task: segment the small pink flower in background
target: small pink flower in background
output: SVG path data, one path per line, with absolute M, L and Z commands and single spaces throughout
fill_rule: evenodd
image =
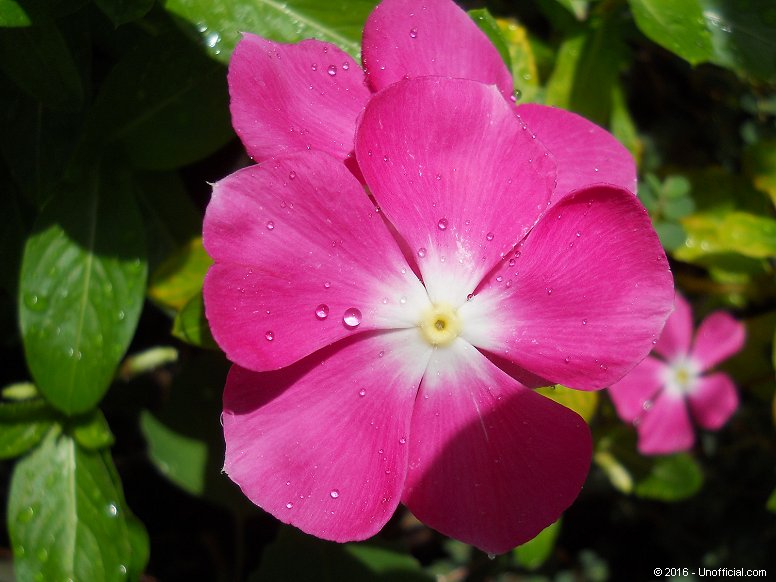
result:
M 665 255 L 643 207 L 631 192 L 621 187 L 582 181 L 573 193 L 563 189 L 578 178 L 575 162 L 546 148 L 542 136 L 517 118 L 513 104 L 491 85 L 460 79 L 421 77 L 395 83 L 369 98 L 354 133 L 355 159 L 380 211 L 364 193 L 362 184 L 331 153 L 308 150 L 284 154 L 232 174 L 215 185 L 204 223 L 204 245 L 215 262 L 205 280 L 206 313 L 215 338 L 233 363 L 224 394 L 225 470 L 253 502 L 283 521 L 317 536 L 336 541 L 361 540 L 378 532 L 402 502 L 429 527 L 490 552 L 504 552 L 529 539 L 558 518 L 579 494 L 589 466 L 592 446 L 589 429 L 581 417 L 526 387 L 552 381 L 583 389 L 601 388 L 619 379 L 648 353 L 670 310 L 674 287 Z
M 383 0 L 368 18 L 363 34 L 362 54 L 366 72 L 347 54 L 335 45 L 311 39 L 295 44 L 279 43 L 246 33 L 232 55 L 228 76 L 233 124 L 250 156 L 259 162 L 281 153 L 310 150 L 324 151 L 347 163 L 356 176 L 361 178 L 353 156 L 356 120 L 373 93 L 405 78 L 424 76 L 464 78 L 495 85 L 506 100 L 513 96 L 512 76 L 494 46 L 466 13 L 450 0 Z M 558 163 L 556 200 L 564 194 L 593 183 L 609 183 L 636 193 L 636 169 L 631 154 L 611 134 L 580 116 L 560 109 L 533 104 L 516 106 L 516 112 L 552 153 Z
M 693 341 L 693 325 L 690 304 L 677 293 L 675 309 L 653 351 L 658 357 L 648 357 L 620 381 L 610 387 L 609 391 L 620 418 L 637 426 L 639 451 L 644 454 L 665 454 L 691 449 L 695 439 L 690 416 L 703 428 L 711 430 L 718 429 L 727 422 L 738 406 L 737 390 L 729 375 L 720 372 L 707 374 L 710 369 L 740 351 L 745 341 L 745 327 L 726 312 L 714 312 L 702 322 Z

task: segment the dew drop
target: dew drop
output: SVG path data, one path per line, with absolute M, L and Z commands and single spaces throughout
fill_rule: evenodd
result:
M 514 258 L 513 258 L 509 260 L 508 264 L 511 268 L 512 267 L 514 266 L 516 262 Z
M 311 66 L 311 67 L 313 71 L 317 71 L 317 64 L 313 63 Z
M 363 387 L 358 393 L 360 397 L 364 397 L 366 395 L 366 391 Z
M 331 286 L 331 282 L 329 281 L 325 281 L 323 284 L 324 288 L 329 289 Z
M 576 232 L 576 237 L 579 237 L 577 238 L 581 237 L 581 232 L 579 231 Z
M 406 444 L 406 439 L 405 437 L 401 437 L 399 440 L 400 444 Z
M 448 226 L 448 220 L 445 218 L 440 218 L 437 224 L 439 230 L 446 230 Z
M 293 504 L 292 502 L 288 502 L 286 505 L 286 508 L 289 509 L 293 508 Z
M 325 304 L 321 304 L 316 307 L 315 314 L 318 320 L 322 320 L 327 319 L 329 312 L 329 307 Z
M 417 34 L 418 34 L 417 28 L 412 28 L 409 33 L 410 37 L 414 39 L 417 38 Z
M 653 404 L 652 400 L 645 400 L 642 405 L 643 410 L 649 410 L 651 407 L 652 409 Z
M 467 294 L 466 300 L 468 301 L 472 300 L 473 296 L 473 294 Z
M 386 155 L 383 156 L 383 161 L 386 162 L 390 161 L 389 160 L 389 157 Z
M 404 305 L 405 304 L 407 303 L 407 298 L 404 296 L 403 295 L 400 299 L 400 304 Z
M 270 220 L 266 224 L 267 231 L 268 230 L 272 231 L 275 227 L 274 222 Z
M 346 71 L 349 70 L 349 63 L 347 61 L 342 64 L 342 69 Z
M 564 359 L 564 362 L 568 364 L 570 361 L 570 357 L 566 356 Z
M 330 497 L 334 499 L 336 499 L 338 498 L 340 494 L 338 490 L 336 489 L 334 489 L 330 491 Z
M 486 236 L 486 240 L 491 241 L 494 239 L 494 233 L 492 232 L 488 232 Z
M 503 277 L 500 275 L 496 277 L 496 281 L 499 282 L 499 283 L 503 281 Z
M 362 320 L 362 313 L 356 308 L 349 308 L 344 312 L 343 317 L 343 322 L 348 329 L 354 329 L 359 326 Z
M 290 180 L 294 180 L 296 177 L 296 172 L 292 170 L 292 171 L 289 172 L 289 176 L 288 176 Z
M 330 65 L 327 70 L 327 72 L 330 76 L 334 77 L 337 73 L 337 67 L 334 65 Z
M 265 339 L 268 341 L 273 341 L 274 339 L 274 335 L 273 331 L 267 331 L 265 334 Z
M 494 560 L 496 557 L 496 555 L 492 553 L 488 553 L 487 556 L 489 560 Z
M 601 369 L 605 371 L 608 370 L 608 365 L 604 363 L 603 362 L 600 366 Z
M 583 327 L 585 325 L 587 325 L 587 319 L 583 319 L 582 322 Z
M 552 288 L 547 288 L 547 295 L 551 295 L 553 291 Z
M 425 257 L 427 252 L 426 248 L 422 247 L 418 249 L 417 253 L 418 257 L 423 258 Z
M 110 517 L 114 517 L 117 516 L 118 512 L 118 508 L 115 504 L 111 503 L 106 508 L 106 512 Z

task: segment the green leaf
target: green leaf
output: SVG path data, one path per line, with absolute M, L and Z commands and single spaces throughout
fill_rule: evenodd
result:
M 199 37 L 212 56 L 227 64 L 235 46 L 240 39 L 240 32 L 250 32 L 277 41 L 290 43 L 313 37 L 332 43 L 359 60 L 362 29 L 365 21 L 377 2 L 373 0 L 338 0 L 327 2 L 316 0 L 293 0 L 281 2 L 277 0 L 254 0 L 250 2 L 239 0 L 165 0 L 164 5 L 168 11 L 186 21 Z
M 85 4 L 86 0 L 0 0 L 0 27 L 26 27 L 39 22 L 48 20 L 53 17 L 62 16 L 73 12 Z
M 141 18 L 150 11 L 154 4 L 155 0 L 95 0 L 95 3 L 103 13 L 107 15 L 114 24 L 116 26 L 130 22 Z
M 127 568 L 127 580 L 139 580 L 148 563 L 150 555 L 150 540 L 146 529 L 141 521 L 129 512 L 127 512 L 126 522 L 131 550 L 131 560 Z
M 99 401 L 113 378 L 114 372 L 133 335 L 143 303 L 147 270 L 142 224 L 125 174 L 114 167 L 92 172 L 83 182 L 65 185 L 44 209 L 25 247 L 19 291 L 19 316 L 27 363 L 38 388 L 53 405 L 69 414 L 87 411 Z
M 496 20 L 486 8 L 469 10 L 468 13 L 480 30 L 486 35 L 496 48 L 508 69 L 512 69 L 511 57 L 500 28 Z
M 211 349 L 220 349 L 212 336 L 205 314 L 203 299 L 201 294 L 197 294 L 188 301 L 188 302 L 176 316 L 174 320 L 172 333 L 176 337 L 188 343 L 202 348 Z
M 542 566 L 549 557 L 554 549 L 556 540 L 560 531 L 561 519 L 549 525 L 530 541 L 523 544 L 514 549 L 513 553 L 517 563 L 522 567 L 531 570 L 535 570 Z
M 663 247 L 668 251 L 674 251 L 680 248 L 688 239 L 684 229 L 681 224 L 665 221 L 659 221 L 653 224 Z
M 50 108 L 73 110 L 79 108 L 84 99 L 84 94 L 80 76 L 67 43 L 54 23 L 19 28 L 0 28 L 0 66 L 5 74 L 31 96 Z
M 664 202 L 662 210 L 665 217 L 670 220 L 677 220 L 682 218 L 693 212 L 696 207 L 692 198 L 687 196 L 681 198 L 669 199 L 667 198 Z
M 716 214 L 696 214 L 683 218 L 682 224 L 687 233 L 685 247 L 677 250 L 676 257 L 681 260 L 692 261 L 704 255 L 733 252 L 752 258 L 763 258 L 776 257 L 776 219 L 742 212 L 731 212 L 720 216 Z
M 665 197 L 670 200 L 684 199 L 691 193 L 691 182 L 686 177 L 679 175 L 671 175 L 666 178 L 662 185 L 662 191 Z
M 634 482 L 632 474 L 626 466 L 610 451 L 603 450 L 595 452 L 593 459 L 596 464 L 605 474 L 613 486 L 618 490 L 629 495 L 633 490 Z
M 703 16 L 703 12 L 697 0 L 628 0 L 637 25 L 642 32 L 650 39 L 694 65 L 708 60 L 712 55 L 712 39 Z
M 149 297 L 162 306 L 179 311 L 196 295 L 200 293 L 205 275 L 212 264 L 212 260 L 206 252 L 203 246 L 201 237 L 197 237 L 181 247 L 153 273 L 150 281 L 148 293 Z
M 692 457 L 684 452 L 674 455 L 657 458 L 649 475 L 637 483 L 634 490 L 635 496 L 666 501 L 678 501 L 692 496 L 701 488 L 703 481 L 703 474 L 700 467 Z
M 623 87 L 621 83 L 615 83 L 612 89 L 612 106 L 610 122 L 610 128 L 614 136 L 628 149 L 635 159 L 637 166 L 641 166 L 641 160 L 643 155 L 644 145 L 638 134 L 638 130 L 629 109 L 625 96 Z
M 543 387 L 536 390 L 539 393 L 553 400 L 574 411 L 582 417 L 586 422 L 590 422 L 597 409 L 599 397 L 598 392 L 592 391 L 574 390 L 561 385 Z
M 284 582 L 290 580 L 329 580 L 341 582 L 360 582 L 366 580 L 377 582 L 430 582 L 433 578 L 424 572 L 415 559 L 404 553 L 365 544 L 338 544 L 317 539 L 288 527 L 283 527 L 277 539 L 265 549 L 259 569 L 249 578 L 253 582 Z M 304 560 L 299 559 L 300 555 L 306 556 Z
M 556 66 L 547 85 L 546 103 L 574 111 L 601 125 L 608 126 L 611 116 L 613 91 L 618 82 L 619 72 L 627 54 L 627 49 L 622 38 L 622 28 L 618 22 L 612 19 L 603 19 L 595 22 L 581 32 L 576 33 L 563 42 L 559 50 Z
M 90 147 L 98 148 L 105 143 L 119 142 L 132 163 L 138 168 L 154 170 L 174 169 L 201 159 L 217 150 L 234 137 L 230 122 L 225 68 L 205 56 L 194 46 L 179 34 L 165 34 L 147 39 L 127 53 L 108 75 L 95 103 L 87 141 Z
M 133 354 L 125 359 L 121 366 L 120 373 L 123 380 L 129 380 L 139 375 L 152 372 L 165 365 L 174 363 L 178 361 L 178 350 L 172 347 L 153 347 L 138 353 Z
M 760 190 L 767 193 L 775 206 L 776 204 L 776 140 L 768 140 L 755 143 L 744 152 L 744 168 L 746 173 L 752 180 L 755 186 Z
M 86 451 L 80 448 L 72 438 L 52 430 L 38 448 L 17 463 L 12 477 L 8 505 L 8 526 L 14 554 L 14 569 L 19 580 L 43 579 L 48 580 L 92 580 L 99 581 L 126 580 L 132 553 L 126 522 L 122 492 L 113 479 L 114 469 L 109 455 Z
M 512 73 L 516 88 L 516 96 L 524 102 L 536 102 L 542 100 L 542 91 L 536 59 L 526 28 L 513 20 L 497 19 L 497 23 L 500 29 L 502 37 L 510 56 Z
M 76 418 L 68 425 L 68 431 L 80 446 L 85 449 L 95 451 L 112 446 L 115 440 L 107 421 L 100 410 L 96 409 L 81 417 Z
M 0 459 L 7 459 L 16 457 L 26 452 L 38 444 L 46 433 L 50 430 L 57 415 L 42 399 L 13 402 L 3 402 L 0 406 Z
M 770 495 L 766 503 L 766 508 L 770 511 L 774 513 L 776 513 L 776 489 L 774 489 Z
M 203 441 L 188 437 L 173 430 L 158 420 L 149 411 L 142 411 L 140 419 L 140 429 L 148 444 L 148 453 L 151 460 L 160 472 L 177 485 L 186 491 L 194 495 L 201 495 L 205 488 L 205 471 L 208 453 L 207 446 Z
M 589 0 L 556 0 L 559 4 L 568 10 L 578 20 L 584 20 L 587 16 L 589 8 Z
M 711 33 L 711 38 L 714 51 L 711 61 L 728 68 L 741 75 L 764 81 L 776 82 L 776 36 L 773 31 L 776 27 L 776 11 L 772 0 L 695 0 L 699 3 L 708 28 Z

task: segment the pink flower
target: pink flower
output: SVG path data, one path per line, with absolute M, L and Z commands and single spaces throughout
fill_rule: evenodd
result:
M 632 193 L 618 186 L 589 184 L 567 195 L 558 183 L 565 157 L 551 154 L 494 86 L 468 80 L 423 76 L 394 84 L 369 98 L 355 131 L 355 158 L 379 210 L 339 159 L 318 150 L 288 153 L 235 173 L 216 183 L 204 222 L 204 244 L 215 263 L 204 281 L 206 312 L 215 338 L 233 363 L 224 394 L 225 470 L 252 501 L 281 520 L 322 538 L 339 541 L 366 539 L 380 530 L 401 502 L 429 527 L 490 552 L 503 552 L 537 535 L 573 502 L 584 482 L 592 452 L 588 426 L 573 412 L 525 387 L 555 382 L 583 389 L 601 388 L 619 379 L 648 353 L 672 306 L 673 284 L 667 261 L 643 206 Z
M 745 339 L 745 327 L 726 312 L 714 312 L 703 321 L 692 344 L 692 313 L 689 303 L 677 293 L 675 309 L 654 349 L 658 357 L 648 357 L 620 381 L 610 387 L 609 392 L 621 419 L 635 424 L 638 432 L 638 448 L 642 454 L 666 454 L 690 449 L 694 442 L 694 434 L 690 419 L 690 413 L 701 427 L 711 430 L 720 428 L 730 417 L 738 406 L 738 396 L 731 378 L 723 372 L 705 374 L 713 367 L 742 349 Z
M 233 124 L 251 157 L 260 162 L 280 153 L 310 150 L 324 151 L 345 162 L 360 177 L 353 155 L 356 119 L 373 93 L 381 90 L 402 79 L 421 76 L 465 78 L 495 85 L 505 98 L 512 98 L 513 79 L 494 46 L 466 13 L 450 0 L 383 0 L 371 14 L 365 25 L 362 52 L 366 74 L 352 58 L 333 44 L 310 39 L 292 45 L 275 42 L 247 33 L 232 55 L 228 75 Z M 517 113 L 558 160 L 556 199 L 562 194 L 593 183 L 608 183 L 636 192 L 636 167 L 628 151 L 609 133 L 578 115 L 558 109 L 533 104 L 517 105 Z

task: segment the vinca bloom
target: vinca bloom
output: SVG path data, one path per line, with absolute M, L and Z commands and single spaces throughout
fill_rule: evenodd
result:
M 362 540 L 379 532 L 401 502 L 432 529 L 497 554 L 528 540 L 559 517 L 578 495 L 589 468 L 592 446 L 588 425 L 575 413 L 530 389 L 555 382 L 582 389 L 597 389 L 616 382 L 648 354 L 672 307 L 673 283 L 667 260 L 646 212 L 633 193 L 633 162 L 609 134 L 575 115 L 541 106 L 515 106 L 497 82 L 447 70 L 414 70 L 366 90 L 355 64 L 331 45 L 310 41 L 285 46 L 249 36 L 237 50 L 230 71 L 234 122 L 250 154 L 262 162 L 234 173 L 215 184 L 204 222 L 204 245 L 214 261 L 203 286 L 206 311 L 213 335 L 233 363 L 224 392 L 225 471 L 252 501 L 282 521 L 319 537 L 337 541 Z M 465 20 L 447 20 L 460 9 L 438 0 L 410 12 L 407 1 L 386 2 L 376 9 L 365 30 L 364 58 L 396 72 L 404 68 L 403 40 L 371 45 L 366 40 L 406 29 L 407 43 L 444 36 L 440 55 L 452 41 L 468 45 L 481 34 Z M 334 75 L 325 56 L 342 60 Z M 414 60 L 428 60 L 420 47 Z M 484 49 L 471 58 L 487 60 Z
M 620 381 L 610 388 L 610 394 L 621 419 L 635 424 L 638 432 L 638 449 L 644 454 L 666 454 L 690 449 L 695 441 L 691 417 L 703 428 L 711 430 L 718 429 L 725 424 L 738 407 L 738 395 L 732 379 L 723 372 L 707 374 L 710 369 L 742 349 L 745 339 L 745 327 L 727 313 L 720 311 L 710 314 L 701 324 L 693 342 L 693 325 L 690 304 L 677 293 L 675 311 L 670 317 L 654 351 L 657 357 L 649 356 Z

